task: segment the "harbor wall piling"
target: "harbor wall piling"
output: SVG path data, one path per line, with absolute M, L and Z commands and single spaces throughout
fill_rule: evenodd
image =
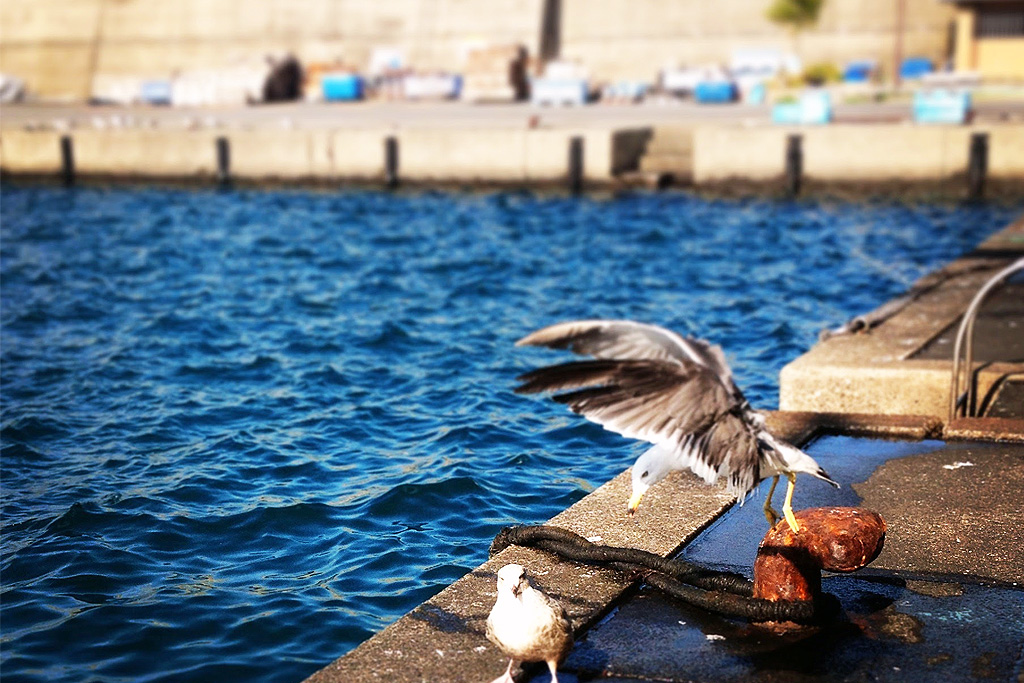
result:
M 11 176 L 60 176 L 63 168 L 61 137 L 72 139 L 75 177 L 110 177 L 134 179 L 174 178 L 204 181 L 219 176 L 217 138 L 224 138 L 229 146 L 231 178 L 249 181 L 366 181 L 383 183 L 386 179 L 386 138 L 395 137 L 401 182 L 569 187 L 573 157 L 569 150 L 574 138 L 581 140 L 582 181 L 589 187 L 614 186 L 644 173 L 643 157 L 674 135 L 693 150 L 689 169 L 679 168 L 676 175 L 691 179 L 698 188 L 740 180 L 784 189 L 794 170 L 789 140 L 798 135 L 801 141 L 800 183 L 862 183 L 879 188 L 890 182 L 958 182 L 966 191 L 971 163 L 971 149 L 980 134 L 988 137 L 985 179 L 1024 186 L 1024 128 L 1018 125 L 932 126 L 901 124 L 857 125 L 836 124 L 816 127 L 702 125 L 690 128 L 519 128 L 503 127 L 372 129 L 293 128 L 119 129 L 28 130 L 11 127 L 0 130 L 0 170 Z

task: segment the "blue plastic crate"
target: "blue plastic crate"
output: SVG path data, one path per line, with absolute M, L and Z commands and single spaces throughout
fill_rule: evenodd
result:
M 913 118 L 916 123 L 962 124 L 966 122 L 971 106 L 971 99 L 969 93 L 964 92 L 941 90 L 933 91 L 919 91 L 914 94 L 913 109 Z
M 323 96 L 326 101 L 351 101 L 363 99 L 364 94 L 364 80 L 361 76 L 354 74 L 324 74 L 321 78 L 321 85 Z
M 736 86 L 732 82 L 726 81 L 704 81 L 698 83 L 695 90 L 695 98 L 698 103 L 722 103 L 731 102 L 737 98 Z
M 843 81 L 853 83 L 862 83 L 870 80 L 876 68 L 876 62 L 869 60 L 850 61 L 846 66 L 843 73 Z
M 904 60 L 900 68 L 900 77 L 906 79 L 917 79 L 933 71 L 933 65 L 930 59 L 923 57 L 912 57 Z

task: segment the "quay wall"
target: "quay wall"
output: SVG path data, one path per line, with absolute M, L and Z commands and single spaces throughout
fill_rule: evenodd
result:
M 780 182 L 785 173 L 787 138 L 796 133 L 802 137 L 804 179 L 826 183 L 858 183 L 878 187 L 890 182 L 944 182 L 965 176 L 973 133 L 988 134 L 988 178 L 1024 185 L 1024 128 L 1018 125 L 936 126 L 886 125 L 836 125 L 804 128 L 723 126 L 614 128 L 529 128 L 283 129 L 75 129 L 67 133 L 72 142 L 75 175 L 86 176 L 202 179 L 217 176 L 217 138 L 228 140 L 230 177 L 243 180 L 330 181 L 359 180 L 378 182 L 385 178 L 385 139 L 395 137 L 398 149 L 398 179 L 418 183 L 469 183 L 531 186 L 562 184 L 568 177 L 571 139 L 581 138 L 583 180 L 594 185 L 610 185 L 634 181 L 645 167 L 644 158 L 678 142 L 692 148 L 691 169 L 678 168 L 677 176 L 691 177 L 695 186 L 722 186 L 736 180 L 770 185 Z M 0 129 L 0 169 L 11 175 L 56 176 L 62 172 L 61 133 L 53 130 L 28 130 L 13 128 Z
M 420 183 L 470 182 L 484 184 L 541 185 L 559 183 L 567 179 L 571 139 L 582 139 L 582 180 L 600 185 L 612 183 L 618 174 L 637 169 L 649 129 L 407 129 L 398 131 L 365 129 L 325 130 L 284 130 L 262 129 L 225 131 L 149 129 L 109 130 L 85 129 L 70 132 L 75 175 L 83 176 L 205 179 L 217 175 L 217 138 L 228 140 L 230 177 L 247 180 L 337 181 L 348 180 L 383 181 L 385 174 L 385 140 L 393 135 L 398 145 L 398 176 L 401 180 Z M 0 169 L 11 175 L 54 176 L 62 171 L 61 137 L 65 134 L 50 130 L 32 131 L 11 128 L 0 131 Z
M 736 178 L 753 181 L 770 181 L 784 176 L 787 138 L 798 133 L 802 139 L 804 176 L 809 180 L 878 183 L 890 181 L 920 181 L 943 180 L 966 173 L 972 133 L 987 133 L 989 137 L 988 156 L 988 173 L 991 178 L 1024 180 L 1024 128 L 1018 125 L 938 126 L 905 124 L 873 125 L 836 124 L 817 127 L 747 127 L 701 126 L 693 132 L 693 178 L 696 185 L 720 182 Z

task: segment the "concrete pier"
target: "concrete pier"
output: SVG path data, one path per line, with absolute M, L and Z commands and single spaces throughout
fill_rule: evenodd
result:
M 789 411 L 922 415 L 945 419 L 949 412 L 953 340 L 960 317 L 976 292 L 991 276 L 1024 254 L 1024 217 L 984 242 L 973 252 L 916 283 L 905 300 L 865 314 L 865 320 L 877 320 L 877 326 L 829 338 L 783 368 L 780 374 L 780 408 Z M 984 398 L 995 390 L 1007 391 L 1006 400 L 1016 383 L 1004 381 L 1024 374 L 1024 350 L 1019 346 L 1024 317 L 1024 293 L 1020 285 L 1010 285 L 998 311 L 989 318 L 983 309 L 978 328 L 979 360 L 985 362 L 978 372 L 978 394 Z M 1007 415 L 1024 419 L 1024 405 L 1006 406 Z
M 1014 502 L 1024 498 L 1024 404 L 1014 399 L 1004 417 L 945 420 L 951 367 L 950 359 L 912 360 L 954 320 L 993 267 L 1024 254 L 1024 218 L 983 243 L 975 251 L 925 279 L 936 284 L 875 322 L 861 335 L 835 335 L 786 367 L 782 376 L 783 410 L 769 415 L 769 428 L 798 446 L 825 434 L 890 439 L 911 443 L 932 440 L 868 470 L 864 481 L 851 486 L 863 505 L 880 513 L 887 523 L 885 548 L 870 570 L 873 583 L 837 579 L 824 588 L 837 591 L 849 618 L 838 625 L 781 636 L 699 612 L 647 590 L 618 573 L 571 562 L 538 550 L 511 546 L 360 646 L 310 677 L 309 683 L 380 681 L 488 681 L 503 672 L 507 659 L 484 637 L 484 621 L 495 599 L 494 574 L 505 563 L 522 563 L 545 591 L 563 602 L 576 628 L 577 646 L 561 669 L 567 680 L 783 680 L 789 673 L 803 680 L 834 680 L 837 672 L 884 681 L 954 679 L 983 670 L 1002 680 L 1020 675 L 1019 653 L 998 649 L 1020 641 L 1014 625 L 1024 616 L 1024 518 Z M 630 487 L 627 470 L 548 522 L 603 544 L 640 548 L 665 556 L 684 548 L 733 506 L 721 487 L 709 487 L 688 473 L 675 473 L 648 492 L 643 512 L 630 519 L 623 511 Z M 966 632 L 953 630 L 922 645 L 921 621 L 901 608 L 923 616 L 940 614 L 931 634 L 953 624 L 936 610 L 972 610 L 971 630 L 993 645 L 979 650 Z M 1024 328 L 1022 298 L 1000 310 L 1001 325 L 987 327 L 993 353 L 1015 348 L 1016 329 Z M 987 372 L 1024 373 L 1024 359 L 990 363 Z M 758 501 L 744 509 L 763 525 Z M 730 538 L 729 544 L 756 543 L 756 539 Z M 918 603 L 939 598 L 954 600 L 942 605 Z M 903 596 L 895 608 L 894 600 L 874 591 Z M 822 486 L 821 505 L 833 491 Z M 814 497 L 798 487 L 802 501 Z M 532 668 L 516 680 L 531 680 Z

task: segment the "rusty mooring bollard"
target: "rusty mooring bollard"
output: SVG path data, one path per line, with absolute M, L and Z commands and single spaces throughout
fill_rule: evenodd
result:
M 801 510 L 795 513 L 800 529 L 798 533 L 794 533 L 783 519 L 769 531 L 760 544 L 754 566 L 753 597 L 771 600 L 814 600 L 821 592 L 821 571 L 850 572 L 865 566 L 875 559 L 883 547 L 886 525 L 884 519 L 875 512 L 863 508 L 841 507 L 826 507 Z

